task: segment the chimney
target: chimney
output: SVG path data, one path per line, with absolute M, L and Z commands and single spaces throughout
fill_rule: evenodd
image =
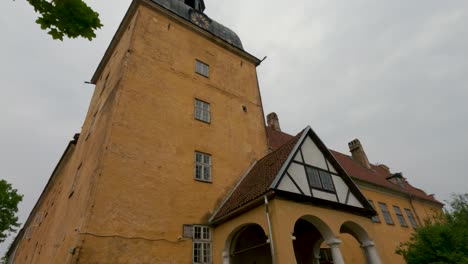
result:
M 391 173 L 390 169 L 387 165 L 383 164 L 381 164 L 377 165 L 388 173 L 390 174 Z
M 267 126 L 276 131 L 280 131 L 281 132 L 280 124 L 279 123 L 279 119 L 276 113 L 273 112 L 267 115 Z
M 369 161 L 365 152 L 359 140 L 357 139 L 354 140 L 348 143 L 349 148 L 352 155 L 353 160 L 354 160 L 359 163 L 366 168 L 371 169 L 371 167 Z

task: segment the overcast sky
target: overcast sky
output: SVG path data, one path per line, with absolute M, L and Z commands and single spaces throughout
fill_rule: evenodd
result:
M 394 172 L 402 172 L 409 182 L 442 200 L 448 200 L 450 193 L 468 192 L 467 174 L 463 164 L 468 161 L 468 1 L 409 0 L 319 0 L 280 1 L 276 0 L 206 0 L 206 13 L 212 18 L 236 31 L 242 39 L 245 49 L 259 58 L 269 57 L 258 69 L 265 113 L 275 111 L 279 116 L 283 131 L 294 134 L 310 124 L 329 148 L 348 153 L 347 143 L 356 137 L 360 139 L 371 162 L 387 164 Z M 34 23 L 36 16 L 32 8 L 23 0 L 0 0 L 2 37 L 0 43 L 0 127 L 0 176 L 14 185 L 25 197 L 20 206 L 20 221 L 24 223 L 69 141 L 81 128 L 94 86 L 83 84 L 91 78 L 131 0 L 91 0 L 86 2 L 100 13 L 104 26 L 94 41 L 80 40 L 54 41 Z M 6 241 L 0 248 L 1 255 L 11 241 Z

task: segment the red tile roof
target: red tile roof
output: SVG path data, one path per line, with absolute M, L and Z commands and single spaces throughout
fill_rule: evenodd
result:
M 333 150 L 329 150 L 345 171 L 353 178 L 398 191 L 408 193 L 423 199 L 442 204 L 432 196 L 427 194 L 423 191 L 410 185 L 409 183 L 405 181 L 402 187 L 387 180 L 387 177 L 391 176 L 392 174 L 380 167 L 373 164 L 371 164 L 371 169 L 367 169 L 354 160 L 348 155 Z M 279 146 L 281 146 L 294 136 L 289 135 L 289 134 L 274 130 L 268 127 L 267 128 L 267 134 L 270 148 L 275 149 Z
M 304 132 L 300 133 L 294 137 L 288 134 L 279 131 L 275 131 L 267 127 L 268 142 L 270 147 L 273 151 L 254 164 L 250 171 L 241 180 L 224 202 L 220 206 L 211 219 L 216 221 L 244 206 L 267 193 L 280 170 L 300 138 Z M 349 156 L 336 151 L 330 150 L 331 153 L 348 175 L 356 179 L 374 184 L 386 188 L 414 195 L 420 198 L 441 204 L 432 196 L 428 195 L 423 191 L 412 186 L 405 181 L 403 187 L 393 183 L 386 179 L 393 174 L 378 166 L 371 164 L 371 169 L 367 169 L 355 161 Z
M 212 219 L 218 219 L 228 214 L 267 193 L 281 168 L 301 136 L 302 132 L 295 137 L 288 135 L 289 140 L 283 141 L 283 144 L 257 162 L 236 187 L 227 199 L 221 206 Z

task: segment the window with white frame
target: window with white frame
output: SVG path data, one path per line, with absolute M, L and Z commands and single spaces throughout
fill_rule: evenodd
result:
M 212 264 L 212 246 L 211 229 L 206 226 L 193 226 L 193 264 Z
M 412 227 L 415 228 L 417 227 L 417 224 L 413 215 L 412 211 L 409 209 L 406 208 L 404 209 Z
M 211 169 L 212 162 L 211 155 L 199 152 L 195 152 L 195 179 L 198 180 L 208 182 L 212 182 Z
M 394 225 L 394 223 L 389 211 L 386 204 L 384 203 L 380 203 L 380 202 L 378 203 L 381 210 L 383 216 L 387 224 L 392 225 Z
M 202 101 L 198 99 L 195 99 L 195 111 L 194 109 L 195 115 L 195 119 L 208 123 L 212 122 L 211 121 L 210 104 L 206 102 Z
M 209 77 L 209 65 L 198 60 L 196 60 L 196 65 L 195 69 L 196 73 L 197 73 L 206 77 Z

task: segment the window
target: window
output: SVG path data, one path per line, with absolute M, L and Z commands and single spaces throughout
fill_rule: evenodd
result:
M 381 223 L 381 221 L 378 215 L 378 214 L 374 216 L 370 219 L 375 223 Z M 372 200 L 368 200 L 371 205 L 372 206 L 374 210 L 376 210 L 374 204 Z
M 212 259 L 211 248 L 211 231 L 209 227 L 205 226 L 193 226 L 193 264 L 210 264 Z
M 196 60 L 196 65 L 195 69 L 196 73 L 197 73 L 206 77 L 209 77 L 209 65 L 206 64 L 198 60 Z
M 210 108 L 210 104 L 205 102 L 198 99 L 195 99 L 195 119 L 208 123 L 210 123 L 211 119 Z
M 330 191 L 335 191 L 332 179 L 330 173 L 322 171 L 320 171 L 320 177 L 323 187 L 323 189 Z
M 408 226 L 404 217 L 402 213 L 400 208 L 397 206 L 393 206 L 395 213 L 399 222 L 401 226 L 406 227 Z
M 409 220 L 412 227 L 415 228 L 417 227 L 417 224 L 411 210 L 406 208 L 404 209 Z
M 335 191 L 333 183 L 330 173 L 324 171 L 320 171 L 317 169 L 310 167 L 306 167 L 307 174 L 309 181 L 310 187 L 313 188 L 327 191 L 331 192 L 335 192 Z
M 202 181 L 210 182 L 212 181 L 211 174 L 211 155 L 202 153 L 200 152 L 195 152 L 195 179 Z
M 387 224 L 391 225 L 395 224 L 394 223 L 389 211 L 388 210 L 387 205 L 384 203 L 380 203 L 379 201 L 379 206 L 382 212 L 382 214 Z

